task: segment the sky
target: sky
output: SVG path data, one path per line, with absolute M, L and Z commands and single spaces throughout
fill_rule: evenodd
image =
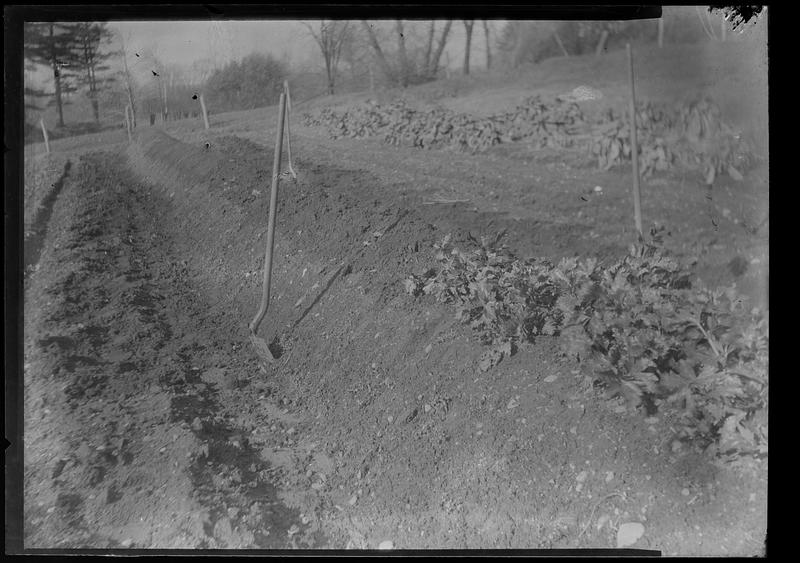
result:
M 240 58 L 254 51 L 269 53 L 279 57 L 287 53 L 292 64 L 306 61 L 312 53 L 314 45 L 303 25 L 296 21 L 188 21 L 110 22 L 109 27 L 119 31 L 129 40 L 131 50 L 141 50 L 151 47 L 164 62 L 176 64 L 190 64 L 198 59 L 208 57 L 213 49 L 223 57 Z
M 137 52 L 151 51 L 165 64 L 191 65 L 195 61 L 216 56 L 220 62 L 241 58 L 252 52 L 270 54 L 278 58 L 287 59 L 292 69 L 322 70 L 322 58 L 318 47 L 303 24 L 295 20 L 255 20 L 251 21 L 139 21 L 109 22 L 109 28 L 120 33 L 125 40 L 129 56 L 129 65 L 142 67 L 147 64 L 133 55 Z M 450 32 L 446 49 L 441 65 L 459 68 L 463 57 L 465 35 L 463 26 L 455 20 Z M 472 55 L 474 65 L 482 64 L 485 56 L 483 29 L 477 24 L 473 32 Z M 41 68 L 36 72 L 27 74 L 26 80 L 36 83 L 52 82 L 52 70 Z M 493 21 L 493 29 L 500 30 L 502 23 Z M 147 69 L 133 69 L 146 73 Z

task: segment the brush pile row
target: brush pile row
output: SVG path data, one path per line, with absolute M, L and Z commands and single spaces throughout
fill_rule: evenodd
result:
M 637 131 L 640 169 L 645 177 L 656 171 L 668 170 L 676 164 L 686 169 L 702 169 L 707 184 L 712 184 L 717 174 L 726 173 L 735 180 L 742 180 L 742 171 L 753 165 L 756 159 L 753 149 L 743 136 L 723 121 L 719 107 L 708 96 L 676 105 L 658 104 L 648 102 L 637 106 Z M 601 169 L 608 169 L 631 158 L 630 135 L 630 119 L 628 112 L 617 115 L 610 109 L 592 132 L 591 151 Z
M 304 124 L 311 126 L 325 126 L 331 138 L 383 136 L 383 141 L 393 145 L 426 148 L 453 148 L 464 151 L 481 152 L 496 144 L 524 140 L 532 141 L 537 147 L 564 147 L 572 145 L 574 128 L 583 122 L 583 116 L 577 104 L 557 100 L 547 105 L 537 96 L 527 100 L 513 111 L 489 117 L 479 118 L 442 109 L 418 110 L 411 108 L 403 100 L 384 106 L 375 103 L 341 112 L 326 108 L 314 116 L 305 113 Z
M 584 143 L 600 168 L 606 170 L 631 159 L 629 113 L 619 114 L 610 109 L 594 123 L 587 123 L 577 104 L 559 99 L 544 103 L 539 96 L 533 96 L 512 112 L 481 118 L 440 109 L 417 110 L 400 101 L 385 105 L 374 103 L 343 111 L 326 108 L 314 115 L 304 114 L 304 123 L 309 126 L 324 126 L 331 138 L 383 136 L 383 141 L 392 145 L 425 148 L 450 148 L 472 152 L 482 152 L 498 144 L 524 140 L 537 148 L 564 148 Z M 707 184 L 712 184 L 717 175 L 725 173 L 736 180 L 742 180 L 742 172 L 753 165 L 757 159 L 751 146 L 742 135 L 723 121 L 719 107 L 708 96 L 674 105 L 646 102 L 637 106 L 637 128 L 640 170 L 644 177 L 676 167 L 703 172 Z M 580 134 L 590 128 L 590 134 Z

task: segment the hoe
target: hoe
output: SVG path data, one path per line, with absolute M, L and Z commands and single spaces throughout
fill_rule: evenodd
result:
M 279 101 L 279 112 L 277 136 L 274 154 L 273 169 L 269 209 L 267 239 L 263 280 L 263 291 L 259 309 L 254 318 L 249 325 L 251 341 L 257 354 L 267 363 L 274 363 L 276 359 L 265 340 L 257 335 L 258 328 L 269 307 L 274 242 L 275 222 L 279 179 L 280 173 L 284 126 L 286 114 L 286 93 L 281 93 Z

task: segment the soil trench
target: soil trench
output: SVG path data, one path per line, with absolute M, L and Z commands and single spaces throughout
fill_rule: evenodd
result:
M 82 159 L 77 172 L 69 177 L 60 211 L 73 215 L 45 256 L 47 270 L 58 264 L 56 276 L 38 279 L 26 302 L 30 332 L 40 337 L 28 343 L 26 390 L 26 547 L 263 548 L 312 547 L 325 539 L 309 527 L 309 520 L 281 502 L 275 482 L 283 468 L 272 463 L 273 437 L 253 436 L 251 427 L 243 428 L 221 404 L 220 395 L 259 394 L 262 399 L 272 391 L 267 385 L 254 390 L 247 373 L 258 369 L 240 345 L 209 312 L 209 304 L 194 290 L 191 274 L 174 250 L 164 218 L 172 204 L 159 192 L 142 185 L 111 155 L 96 155 Z M 273 418 L 261 415 L 263 424 L 283 425 L 278 407 Z M 239 403 L 238 408 L 253 408 L 255 401 Z
M 53 205 L 63 187 L 64 183 L 72 165 L 71 161 L 67 160 L 65 164 L 63 173 L 57 181 L 53 184 L 53 188 L 42 202 L 42 208 L 37 215 L 35 220 L 30 230 L 26 235 L 24 243 L 24 266 L 23 270 L 26 277 L 32 267 L 36 265 L 39 259 L 44 241 L 47 234 L 47 228 L 52 212 Z

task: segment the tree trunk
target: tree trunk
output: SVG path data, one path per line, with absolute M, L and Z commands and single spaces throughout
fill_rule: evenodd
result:
M 400 61 L 400 81 L 403 88 L 407 87 L 409 82 L 408 63 L 405 45 L 405 40 L 402 22 L 401 20 L 396 20 L 396 29 L 398 37 L 398 53 Z
M 485 35 L 486 51 L 486 67 L 488 71 L 491 67 L 491 56 L 490 37 L 490 33 L 488 23 L 486 20 L 483 20 L 483 26 Z
M 463 75 L 469 75 L 470 65 L 470 60 L 471 42 L 474 20 L 464 20 L 464 24 L 466 33 L 466 39 L 464 60 L 463 69 Z
M 452 20 L 448 20 L 438 43 L 437 49 L 430 64 L 427 69 L 428 76 L 432 78 L 435 77 L 438 71 L 439 63 L 440 59 L 445 47 L 447 38 L 452 25 Z
M 664 21 L 663 17 L 658 19 L 658 46 L 659 48 L 663 48 L 664 40 Z
M 54 77 L 55 96 L 56 100 L 58 115 L 59 116 L 58 123 L 59 127 L 64 127 L 63 110 L 62 104 L 61 83 L 60 71 L 57 58 L 55 53 L 54 42 L 54 24 L 49 24 L 49 35 L 51 39 L 51 61 Z
M 557 31 L 555 31 L 554 34 L 554 38 L 562 52 L 565 57 L 569 57 L 569 54 L 566 49 Z
M 389 82 L 393 84 L 396 82 L 394 74 L 390 67 L 371 27 L 365 20 L 362 20 L 362 24 L 368 35 L 371 46 L 372 46 L 379 64 L 385 76 Z
M 325 59 L 328 90 L 328 95 L 334 95 L 335 89 L 335 80 L 333 75 L 333 71 L 331 61 L 329 55 L 326 55 Z
M 132 126 L 136 129 L 136 115 L 134 99 L 134 94 L 127 62 L 127 54 L 125 49 L 124 40 L 120 34 L 120 39 L 121 43 L 124 69 L 124 74 L 128 99 L 131 110 Z
M 603 30 L 595 51 L 595 56 L 601 55 L 605 47 L 605 45 L 609 36 L 609 30 Z
M 430 63 L 433 45 L 433 41 L 435 34 L 435 21 L 431 21 L 430 24 L 428 37 L 423 62 L 423 68 L 426 72 L 430 67 Z

